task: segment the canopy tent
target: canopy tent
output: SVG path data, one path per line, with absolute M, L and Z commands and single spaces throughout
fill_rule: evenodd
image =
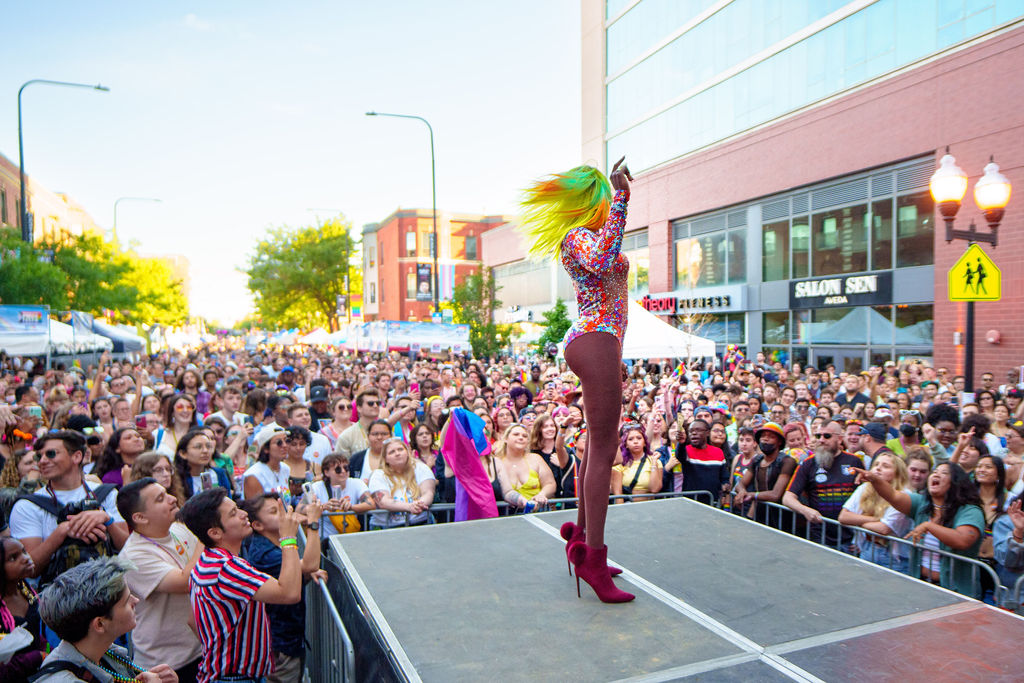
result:
M 48 322 L 48 328 L 38 332 L 5 332 L 0 335 L 0 348 L 10 355 L 30 356 L 43 355 L 61 355 L 86 352 L 111 348 L 108 340 L 91 335 L 87 338 L 75 332 L 71 326 L 50 318 Z
M 92 323 L 93 332 L 112 341 L 112 352 L 119 353 L 135 353 L 145 351 L 146 347 L 145 339 L 123 329 L 118 327 L 112 326 L 93 318 Z
M 301 337 L 297 341 L 297 343 L 307 345 L 326 345 L 330 343 L 329 334 L 322 328 L 318 328 Z
M 631 299 L 628 304 L 628 323 L 623 344 L 623 359 L 715 357 L 716 347 L 715 341 L 684 332 L 673 327 L 645 309 Z

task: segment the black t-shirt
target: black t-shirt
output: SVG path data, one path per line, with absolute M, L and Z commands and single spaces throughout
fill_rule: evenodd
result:
M 852 399 L 848 398 L 847 392 L 843 391 L 836 396 L 835 401 L 840 407 L 848 405 L 854 406 L 869 402 L 869 397 L 864 394 L 859 392 L 854 395 Z

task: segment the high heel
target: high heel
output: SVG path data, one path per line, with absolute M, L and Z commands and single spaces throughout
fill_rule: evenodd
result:
M 569 575 L 572 576 L 571 562 L 569 556 L 569 548 L 574 542 L 585 542 L 585 534 L 584 529 L 572 522 L 567 522 L 560 526 L 560 535 L 566 542 L 566 549 L 567 564 Z M 610 576 L 616 576 L 622 573 L 622 569 L 608 565 L 608 569 Z
M 580 597 L 579 579 L 583 579 L 595 592 L 598 598 L 604 603 L 620 603 L 634 600 L 635 596 L 616 587 L 607 571 L 607 545 L 600 548 L 593 548 L 581 542 L 576 542 L 569 547 L 569 556 L 571 561 L 575 565 L 578 597 Z

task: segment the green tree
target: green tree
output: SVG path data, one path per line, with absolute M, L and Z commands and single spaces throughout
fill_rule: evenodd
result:
M 512 325 L 494 323 L 493 312 L 501 306 L 501 302 L 496 295 L 498 290 L 491 269 L 483 268 L 480 272 L 466 277 L 453 291 L 452 304 L 454 323 L 470 325 L 470 341 L 474 356 L 478 358 L 495 355 L 508 346 L 512 331 Z
M 244 271 L 248 277 L 248 287 L 254 297 L 257 311 L 264 324 L 282 327 L 305 327 L 324 326 L 334 330 L 337 326 L 337 297 L 361 290 L 361 269 L 348 267 L 357 260 L 357 244 L 350 234 L 351 224 L 340 216 L 318 226 L 305 226 L 292 229 L 286 227 L 271 229 L 249 257 L 248 266 Z M 346 275 L 350 278 L 347 290 L 345 285 Z
M 0 228 L 0 304 L 47 305 L 54 309 L 66 308 L 68 300 L 68 279 L 65 273 L 53 264 L 48 262 L 44 254 L 21 240 L 19 231 L 12 228 Z
M 136 300 L 130 309 L 119 312 L 118 316 L 127 322 L 169 325 L 177 325 L 185 323 L 189 317 L 188 303 L 182 291 L 182 283 L 176 279 L 170 266 L 165 260 L 158 258 L 136 256 L 130 260 L 129 269 L 124 274 L 121 280 L 124 286 L 135 289 L 137 295 Z
M 53 251 L 53 264 L 66 274 L 68 287 L 68 308 L 99 315 L 106 309 L 134 312 L 139 300 L 139 290 L 125 279 L 132 271 L 133 254 L 120 251 L 116 244 L 95 233 L 90 232 L 71 237 L 64 241 L 43 246 Z
M 537 346 L 543 351 L 548 344 L 553 343 L 557 344 L 563 340 L 565 334 L 571 326 L 572 322 L 568 316 L 566 304 L 561 298 L 557 298 L 554 306 L 549 310 L 543 313 L 545 329 L 541 336 L 537 342 Z

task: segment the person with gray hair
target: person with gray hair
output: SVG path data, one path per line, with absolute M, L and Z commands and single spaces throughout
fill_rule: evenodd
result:
M 74 567 L 57 577 L 39 596 L 39 611 L 42 621 L 54 631 L 62 641 L 46 658 L 35 681 L 39 683 L 63 683 L 81 681 L 108 683 L 115 681 L 134 680 L 146 683 L 177 683 L 178 677 L 169 666 L 162 664 L 145 671 L 132 662 L 126 649 L 114 644 L 115 640 L 135 627 L 135 605 L 138 601 L 130 592 L 124 576 L 134 566 L 123 558 L 115 556 L 100 558 Z

